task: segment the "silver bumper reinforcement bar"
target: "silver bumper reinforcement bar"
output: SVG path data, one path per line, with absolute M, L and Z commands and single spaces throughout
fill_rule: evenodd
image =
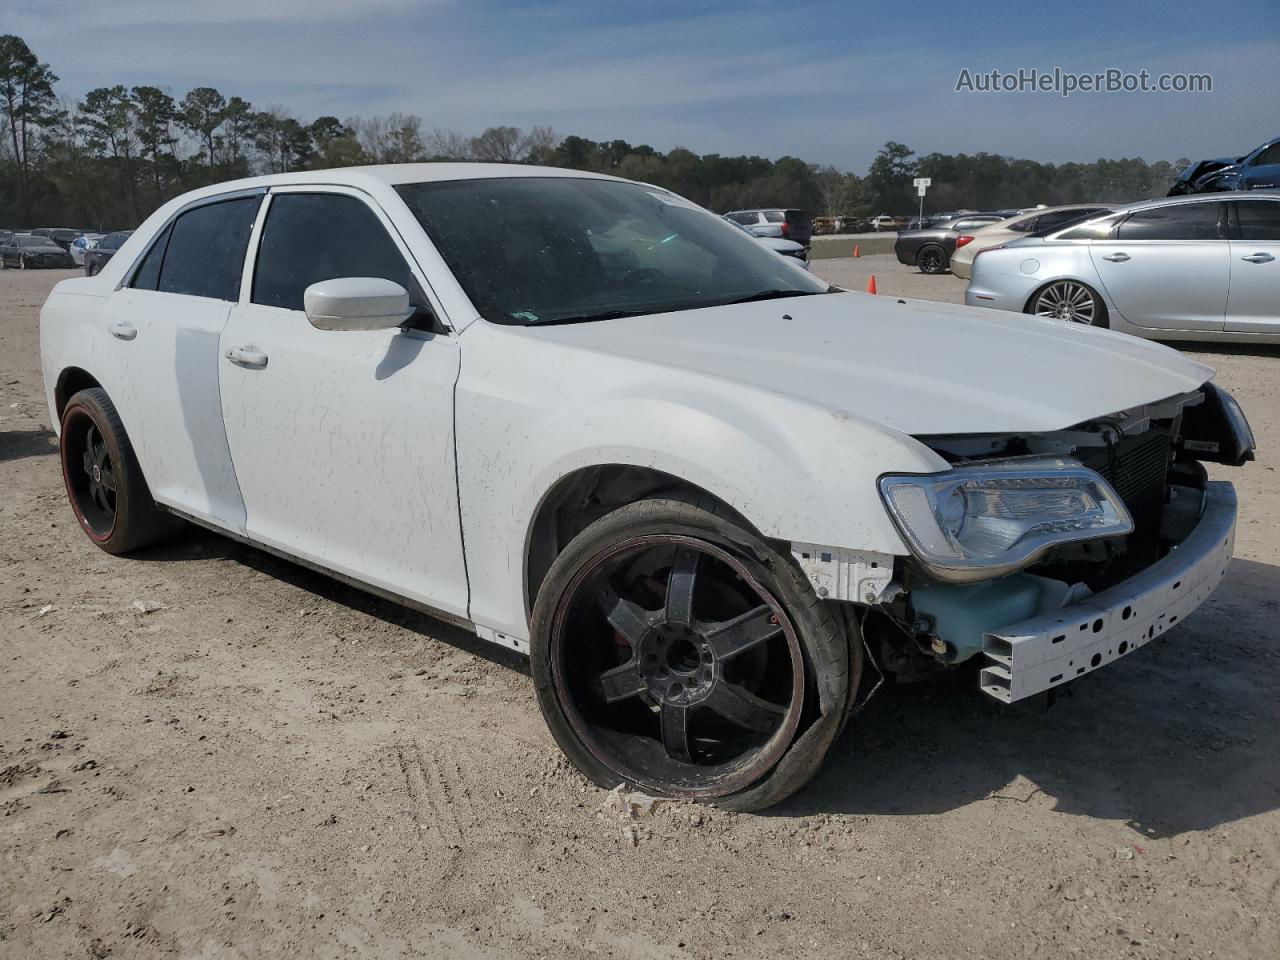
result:
M 1235 490 L 1229 482 L 1208 483 L 1201 518 L 1192 533 L 1166 556 L 1137 575 L 1073 605 L 984 634 L 983 653 L 990 662 L 980 673 L 981 690 L 1007 704 L 1055 687 L 1094 670 L 1151 642 L 1200 605 L 1224 577 L 1232 555 L 1237 509 Z

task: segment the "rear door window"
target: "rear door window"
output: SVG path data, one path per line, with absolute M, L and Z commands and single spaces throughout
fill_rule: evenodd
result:
M 155 290 L 164 292 L 231 301 L 238 301 L 242 270 L 248 242 L 261 197 L 251 196 L 208 204 L 183 213 L 173 222 Z
M 1179 204 L 1138 211 L 1129 216 L 1119 227 L 1117 236 L 1120 241 L 1139 240 L 1179 240 L 1184 241 L 1215 240 L 1220 238 L 1219 228 L 1220 202 Z
M 782 223 L 786 218 L 783 211 L 765 211 L 764 216 L 766 222 L 775 223 Z

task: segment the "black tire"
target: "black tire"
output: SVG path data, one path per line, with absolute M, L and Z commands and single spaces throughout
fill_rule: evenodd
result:
M 96 387 L 77 392 L 68 401 L 61 419 L 60 454 L 64 483 L 72 509 L 81 527 L 93 542 L 108 553 L 122 554 L 156 543 L 174 534 L 181 526 L 181 521 L 155 505 L 119 416 L 105 391 Z
M 917 265 L 922 273 L 933 275 L 944 273 L 948 266 L 948 259 L 944 249 L 936 244 L 930 244 L 921 248 L 917 255 Z
M 98 271 L 94 265 L 90 264 L 85 264 L 84 269 L 87 277 L 91 277 L 95 276 Z
M 1041 317 L 1054 318 L 1102 328 L 1109 328 L 1109 317 L 1106 305 L 1099 293 L 1088 284 L 1075 280 L 1057 280 L 1042 286 L 1028 300 L 1023 312 Z
M 820 600 L 792 559 L 779 553 L 745 523 L 714 501 L 674 498 L 644 500 L 613 510 L 578 534 L 555 560 L 537 595 L 532 618 L 531 665 L 541 711 L 563 753 L 592 781 L 605 789 L 624 783 L 653 795 L 697 800 L 740 811 L 758 810 L 781 801 L 808 782 L 820 766 L 846 715 L 850 688 L 857 688 L 862 668 L 862 643 L 848 632 L 836 606 Z M 656 610 L 632 600 L 610 563 L 650 570 L 638 580 L 662 589 Z M 736 698 L 745 691 L 753 707 L 767 707 L 772 725 L 751 725 L 761 714 L 741 720 L 721 711 L 724 697 Z M 688 558 L 685 616 L 671 616 L 680 556 Z M 750 635 L 749 619 L 759 630 L 735 652 L 724 653 L 725 623 L 742 623 L 742 636 Z M 649 618 L 629 632 L 618 627 L 622 607 Z M 679 711 L 680 749 L 672 750 L 666 711 Z M 683 673 L 673 657 L 685 642 L 695 650 Z M 612 699 L 605 684 L 630 684 Z M 667 550 L 668 567 L 650 566 Z

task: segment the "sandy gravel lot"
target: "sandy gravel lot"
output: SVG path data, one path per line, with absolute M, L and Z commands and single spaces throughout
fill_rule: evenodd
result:
M 1048 712 L 1003 711 L 965 682 L 890 688 L 849 728 L 813 785 L 769 815 L 736 815 L 675 803 L 633 819 L 568 768 L 544 730 L 523 666 L 451 629 L 247 548 L 195 531 L 167 547 L 125 560 L 101 554 L 79 531 L 64 498 L 37 365 L 37 310 L 58 273 L 3 271 L 0 280 L 0 958 L 508 957 L 1274 958 L 1280 954 L 1280 484 L 1280 353 L 1268 350 L 1198 350 L 1250 412 L 1261 449 L 1259 462 L 1234 472 L 1243 502 L 1236 561 L 1211 602 L 1162 641 L 1089 678 Z M 882 293 L 958 299 L 961 281 L 912 273 L 887 256 L 819 263 L 819 273 L 859 289 L 873 271 Z

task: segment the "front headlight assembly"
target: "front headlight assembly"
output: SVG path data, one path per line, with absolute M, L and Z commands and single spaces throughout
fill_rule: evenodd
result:
M 927 475 L 885 475 L 878 483 L 888 511 L 915 556 L 933 577 L 948 582 L 970 582 L 1002 576 L 1030 565 L 1056 545 L 1128 534 L 1134 529 L 1130 513 L 1114 490 L 1100 475 L 1070 458 L 1029 457 L 960 467 L 943 473 Z

